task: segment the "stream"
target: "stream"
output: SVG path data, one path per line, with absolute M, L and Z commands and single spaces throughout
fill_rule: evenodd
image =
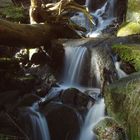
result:
M 56 97 L 60 95 L 62 91 L 64 91 L 69 88 L 75 88 L 79 90 L 84 93 L 88 92 L 89 98 L 93 98 L 95 102 L 93 105 L 88 105 L 87 109 L 84 114 L 80 125 L 80 132 L 76 135 L 75 139 L 70 140 L 96 140 L 96 137 L 92 131 L 96 123 L 105 116 L 105 107 L 104 100 L 101 95 L 103 84 L 103 75 L 104 67 L 111 73 L 113 73 L 112 67 L 116 70 L 116 75 L 120 78 L 127 76 L 120 68 L 120 62 L 114 60 L 109 56 L 108 52 L 105 52 L 99 49 L 93 48 L 89 45 L 74 45 L 72 46 L 65 46 L 64 66 L 62 69 L 61 75 L 58 83 L 58 87 L 53 87 L 45 98 L 42 98 L 42 101 Z M 90 29 L 88 21 L 80 13 L 72 17 L 72 20 L 77 23 L 86 27 L 88 31 L 86 34 L 87 37 L 95 37 L 100 36 L 104 33 L 105 29 L 111 25 L 116 23 L 116 16 L 115 5 L 117 0 L 107 0 L 102 7 L 94 12 L 90 11 L 92 16 L 96 19 L 96 23 L 95 27 L 91 30 Z M 22 117 L 27 120 L 28 124 L 31 128 L 28 132 L 31 140 L 51 140 L 50 132 L 48 124 L 44 114 L 40 111 L 39 107 L 36 102 L 32 107 L 27 107 L 21 110 Z M 90 0 L 87 0 L 85 4 L 88 8 L 91 4 Z M 64 140 L 69 140 L 69 136 L 67 133 L 67 138 Z M 104 58 L 103 55 L 107 56 L 109 57 Z M 108 76 L 109 78 L 113 75 L 111 74 Z M 58 102 L 61 104 L 63 102 Z M 62 140 L 64 139 L 59 139 Z

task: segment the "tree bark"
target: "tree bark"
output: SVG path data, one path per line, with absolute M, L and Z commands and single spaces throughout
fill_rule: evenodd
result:
M 23 24 L 13 23 L 8 21 L 2 20 L 0 20 L 0 43 L 1 45 L 18 46 L 37 47 L 36 46 L 46 45 L 48 41 L 55 39 L 62 38 L 80 38 L 80 36 L 74 31 L 66 25 L 62 24 L 50 24 L 46 23 L 42 24 L 32 24 L 34 25 Z

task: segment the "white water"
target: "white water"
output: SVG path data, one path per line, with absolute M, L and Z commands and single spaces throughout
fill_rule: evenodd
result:
M 93 131 L 94 126 L 104 117 L 104 113 L 105 109 L 104 99 L 100 99 L 99 101 L 94 104 L 92 108 L 91 107 L 85 119 L 85 122 L 84 123 L 81 131 L 79 140 L 94 140 L 96 139 L 94 134 Z
M 30 134 L 30 139 L 33 140 L 50 140 L 49 132 L 47 122 L 45 116 L 41 113 L 39 111 L 39 107 L 37 103 L 36 102 L 33 106 L 29 107 L 24 107 L 26 108 L 21 109 L 22 115 L 26 121 L 27 125 L 31 126 L 30 127 L 30 132 L 29 136 Z M 28 127 L 27 129 L 29 129 Z M 28 131 L 27 133 L 29 133 Z
M 129 76 L 120 68 L 121 62 L 117 61 L 115 63 L 115 67 L 117 71 L 118 77 L 119 78 L 123 78 Z
M 90 14 L 94 16 L 93 17 L 97 18 L 98 22 L 95 29 L 93 29 L 93 31 L 88 33 L 87 36 L 90 37 L 95 37 L 99 36 L 102 32 L 103 30 L 107 28 L 107 26 L 111 25 L 116 18 L 115 15 L 115 6 L 116 0 L 107 0 L 107 2 L 99 9 L 98 9 L 93 13 Z M 88 5 L 88 4 L 90 0 L 86 0 L 86 5 Z
M 80 81 L 82 77 L 81 78 L 83 71 L 83 70 L 85 66 L 85 58 L 87 50 L 87 48 L 85 47 L 66 47 L 65 50 L 65 56 L 64 71 L 63 82 L 64 80 L 66 84 L 73 85 L 80 84 Z

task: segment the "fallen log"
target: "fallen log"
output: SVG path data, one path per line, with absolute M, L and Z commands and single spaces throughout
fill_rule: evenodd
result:
M 14 45 L 18 46 L 35 47 L 39 46 L 46 45 L 48 41 L 55 39 L 62 38 L 80 38 L 80 37 L 75 31 L 71 29 L 68 25 L 64 24 L 57 23 L 53 24 L 46 23 L 40 24 L 32 24 L 34 25 L 27 24 L 23 24 L 13 23 L 8 21 L 2 20 L 0 20 L 0 44 L 3 45 L 13 46 Z

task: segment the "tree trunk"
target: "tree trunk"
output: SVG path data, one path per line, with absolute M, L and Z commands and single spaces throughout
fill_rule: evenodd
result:
M 55 39 L 62 38 L 80 38 L 79 35 L 66 25 L 62 24 L 50 24 L 46 23 L 42 24 L 32 24 L 34 25 L 21 24 L 13 23 L 8 21 L 2 20 L 0 20 L 0 44 L 3 45 L 15 46 L 16 45 L 20 46 L 34 47 L 44 45 L 46 45 L 48 41 Z
M 42 12 L 44 12 L 42 8 L 41 7 L 41 3 L 42 5 L 41 0 L 30 0 L 31 5 L 30 6 L 29 12 L 30 20 L 30 24 L 34 24 L 44 22 L 44 16 L 43 18 L 44 13 Z

